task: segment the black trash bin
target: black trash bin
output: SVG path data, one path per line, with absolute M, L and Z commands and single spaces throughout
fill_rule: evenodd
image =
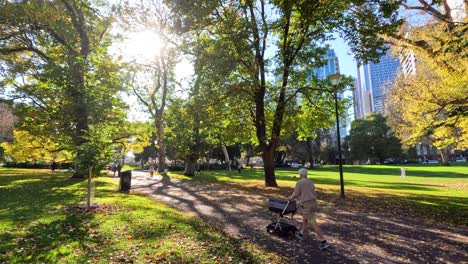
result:
M 120 181 L 119 190 L 124 192 L 128 192 L 131 188 L 131 170 L 127 170 L 127 171 L 120 172 Z

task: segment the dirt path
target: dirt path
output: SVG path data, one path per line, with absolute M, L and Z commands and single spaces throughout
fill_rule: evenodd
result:
M 319 216 L 319 222 L 327 239 L 333 246 L 330 250 L 320 251 L 314 235 L 309 236 L 304 242 L 293 238 L 284 239 L 268 234 L 265 227 L 278 216 L 270 213 L 265 205 L 269 196 L 250 191 L 246 188 L 240 189 L 221 184 L 204 184 L 177 180 L 166 177 L 155 176 L 152 180 L 146 173 L 134 171 L 132 177 L 132 191 L 146 194 L 171 206 L 192 215 L 199 217 L 208 222 L 222 226 L 229 234 L 254 243 L 265 249 L 282 255 L 292 263 L 468 263 L 468 229 L 437 226 L 406 219 L 399 219 L 336 208 Z M 301 218 L 295 217 L 296 221 Z

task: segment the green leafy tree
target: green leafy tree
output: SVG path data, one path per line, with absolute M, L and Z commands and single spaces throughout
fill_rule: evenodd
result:
M 389 93 L 387 100 L 387 107 L 392 127 L 398 136 L 405 144 L 413 146 L 427 139 L 439 150 L 443 162 L 446 166 L 449 161 L 449 150 L 454 149 L 463 150 L 468 148 L 468 74 L 460 75 L 456 73 L 449 73 L 435 64 L 426 63 L 420 58 L 418 66 L 418 74 L 413 76 L 401 76 L 397 79 Z M 468 67 L 467 62 L 460 64 Z
M 454 6 L 445 0 L 429 2 L 422 0 L 417 3 L 402 3 L 403 7 L 407 10 L 421 12 L 426 15 L 425 23 L 417 25 L 405 24 L 399 31 L 388 36 L 395 46 L 395 52 L 406 54 L 412 52 L 418 61 L 415 75 L 400 75 L 390 90 L 387 101 L 390 124 L 400 139 L 406 144 L 412 146 L 428 140 L 439 150 L 444 165 L 449 165 L 448 155 L 452 149 L 465 150 L 468 146 L 468 50 L 467 46 L 468 14 L 468 4 L 465 0 L 465 10 L 455 10 Z
M 277 186 L 274 170 L 274 157 L 282 136 L 289 110 L 294 108 L 289 105 L 295 103 L 299 89 L 307 84 L 307 74 L 311 67 L 319 66 L 324 49 L 320 44 L 331 38 L 334 31 L 339 30 L 345 39 L 351 43 L 351 48 L 359 59 L 366 61 L 376 57 L 382 50 L 383 39 L 378 36 L 384 33 L 394 31 L 399 24 L 395 11 L 398 7 L 399 1 L 329 1 L 325 3 L 318 1 L 242 1 L 227 0 L 198 2 L 174 1 L 167 2 L 174 10 L 179 20 L 178 27 L 180 31 L 192 31 L 195 35 L 221 42 L 218 47 L 224 51 L 224 56 L 236 66 L 235 70 L 226 76 L 237 81 L 237 90 L 242 92 L 252 111 L 251 119 L 255 126 L 256 140 L 262 150 L 265 174 L 265 185 L 270 186 Z M 272 74 L 278 81 L 270 81 Z M 272 48 L 275 56 L 269 55 Z
M 298 139 L 305 142 L 307 151 L 308 159 L 312 167 L 319 155 L 322 135 L 328 130 L 332 129 L 336 129 L 336 122 L 335 103 L 334 96 L 337 96 L 339 117 L 341 121 L 346 117 L 347 110 L 350 106 L 349 100 L 341 98 L 344 91 L 352 82 L 352 77 L 343 77 L 343 79 L 337 87 L 330 88 L 325 80 L 313 80 L 313 87 L 323 87 L 313 89 L 306 87 L 302 94 L 302 98 L 303 102 L 300 113 L 297 117 L 297 125 L 296 130 L 298 134 Z
M 155 140 L 151 140 L 152 130 L 150 124 L 146 122 L 132 121 L 123 121 L 119 127 L 118 131 L 114 137 L 113 135 L 112 141 L 114 149 L 118 151 L 118 156 L 114 157 L 114 159 L 119 160 L 123 160 L 126 153 L 130 151 L 136 155 L 143 153 L 146 147 L 150 146 Z
M 35 136 L 51 138 L 59 146 L 73 153 L 76 166 L 75 177 L 85 176 L 88 166 L 98 166 L 108 157 L 113 135 L 117 132 L 116 127 L 124 117 L 123 109 L 124 105 L 119 101 L 118 92 L 122 88 L 118 73 L 119 69 L 107 53 L 107 47 L 112 43 L 108 31 L 113 19 L 103 8 L 99 9 L 93 2 L 87 1 L 66 0 L 44 1 L 33 0 L 29 1 L 1 1 L 0 6 L 0 57 L 3 66 L 2 77 L 3 86 L 13 89 L 8 95 L 17 101 L 15 109 L 20 120 L 20 128 Z
M 349 135 L 345 137 L 342 144 L 342 152 L 344 159 L 348 164 L 352 164 L 350 149 L 351 150 L 350 140 L 351 138 Z
M 192 128 L 192 137 L 193 141 L 190 145 L 191 152 L 187 154 L 185 175 L 193 175 L 194 163 L 205 153 L 209 158 L 215 148 L 221 148 L 227 165 L 230 169 L 229 146 L 247 142 L 251 142 L 252 136 L 251 107 L 243 98 L 242 88 L 237 81 L 237 76 L 231 74 L 237 66 L 232 61 L 225 53 L 229 48 L 226 42 L 215 40 L 205 36 L 199 36 L 195 38 L 189 38 L 184 46 L 185 53 L 190 55 L 193 59 L 195 76 L 190 89 L 187 105 L 193 119 L 190 123 Z
M 459 64 L 462 60 L 466 61 L 467 51 L 468 9 L 468 3 L 464 1 L 464 9 L 457 7 L 456 1 L 440 0 L 433 1 L 421 0 L 416 1 L 401 1 L 401 5 L 409 19 L 400 27 L 399 31 L 391 32 L 386 34 L 389 42 L 401 48 L 411 49 L 421 56 L 450 72 L 466 72 L 466 68 Z M 415 25 L 411 23 L 411 18 L 414 14 L 426 21 Z M 459 55 L 454 57 L 453 54 Z
M 167 116 L 167 131 L 166 131 L 168 146 L 170 146 L 168 154 L 170 158 L 176 160 L 178 159 L 186 161 L 186 163 L 191 163 L 196 162 L 196 157 L 192 157 L 197 154 L 194 152 L 195 144 L 195 134 L 193 133 L 194 123 L 193 116 L 191 115 L 187 101 L 182 99 L 174 99 L 168 107 Z M 193 167 L 190 171 L 186 169 L 186 174 L 193 176 Z
M 371 114 L 365 118 L 356 120 L 352 122 L 350 134 L 350 141 L 349 145 L 351 158 L 354 160 L 368 160 L 383 163 L 386 158 L 399 158 L 401 155 L 401 143 L 394 135 L 390 128 L 386 123 L 386 118 L 380 114 Z
M 159 45 L 155 45 L 155 56 L 144 61 L 137 59 L 129 64 L 132 69 L 131 87 L 138 100 L 143 105 L 143 110 L 149 114 L 152 121 L 156 138 L 156 144 L 158 155 L 158 170 L 161 174 L 165 169 L 166 154 L 165 133 L 165 113 L 167 102 L 171 97 L 175 87 L 176 82 L 174 72 L 178 57 L 177 36 L 173 31 L 171 25 L 175 22 L 171 19 L 172 14 L 162 1 L 140 1 L 138 2 L 127 2 L 122 11 L 122 20 L 127 31 L 138 30 L 152 32 L 160 38 Z

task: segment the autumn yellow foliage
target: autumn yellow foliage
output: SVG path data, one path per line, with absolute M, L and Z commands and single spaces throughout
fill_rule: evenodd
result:
M 22 162 L 27 161 L 46 161 L 46 162 L 54 160 L 57 162 L 63 162 L 70 161 L 72 157 L 71 153 L 63 149 L 55 142 L 50 138 L 42 136 L 35 136 L 26 131 L 15 129 L 13 133 L 14 135 L 14 142 L 10 143 L 8 142 L 4 142 L 0 144 L 4 149 L 6 155 L 16 161 Z
M 413 145 L 422 139 L 429 138 L 438 149 L 454 148 L 462 150 L 468 148 L 468 118 L 467 114 L 468 100 L 468 75 L 466 71 L 468 64 L 467 59 L 456 59 L 461 69 L 457 71 L 451 71 L 423 56 L 418 56 L 417 74 L 412 76 L 399 76 L 390 91 L 387 100 L 387 106 L 393 128 L 401 140 L 406 144 Z
M 468 22 L 467 18 L 458 23 L 433 18 L 423 25 L 403 28 L 400 37 L 389 38 L 394 41 L 394 52 L 400 54 L 413 54 L 416 59 L 416 75 L 400 74 L 389 91 L 386 102 L 387 111 L 392 128 L 403 142 L 409 145 L 414 145 L 418 142 L 428 140 L 440 150 L 458 149 L 463 150 L 468 148 Z

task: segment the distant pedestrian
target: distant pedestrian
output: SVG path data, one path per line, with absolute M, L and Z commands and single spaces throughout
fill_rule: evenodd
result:
M 241 173 L 242 167 L 242 165 L 239 161 L 237 165 L 238 171 L 240 173 Z
M 200 164 L 197 163 L 196 165 L 196 169 L 197 175 L 198 177 L 201 173 L 201 168 Z
M 51 164 L 51 170 L 53 174 L 58 167 L 58 165 L 54 160 Z
M 149 171 L 150 177 L 153 177 L 155 169 L 155 161 L 151 158 L 149 158 L 148 163 L 149 167 Z
M 292 200 L 298 198 L 303 220 L 302 229 L 296 233 L 296 237 L 303 241 L 306 232 L 308 223 L 311 224 L 316 234 L 320 241 L 319 248 L 324 249 L 328 248 L 330 245 L 325 239 L 320 228 L 315 219 L 318 208 L 317 204 L 315 186 L 311 180 L 307 178 L 307 169 L 302 168 L 298 171 L 301 179 L 297 181 L 293 194 L 287 199 Z
M 120 175 L 120 173 L 121 167 L 120 162 L 116 161 L 112 164 L 112 168 L 113 176 L 115 177 Z
M 401 176 L 401 178 L 405 178 L 406 176 L 406 171 L 404 167 L 402 167 L 400 168 L 401 172 L 400 178 Z
M 119 162 L 117 162 L 117 169 L 118 177 L 120 177 L 121 170 L 122 168 L 122 164 Z

